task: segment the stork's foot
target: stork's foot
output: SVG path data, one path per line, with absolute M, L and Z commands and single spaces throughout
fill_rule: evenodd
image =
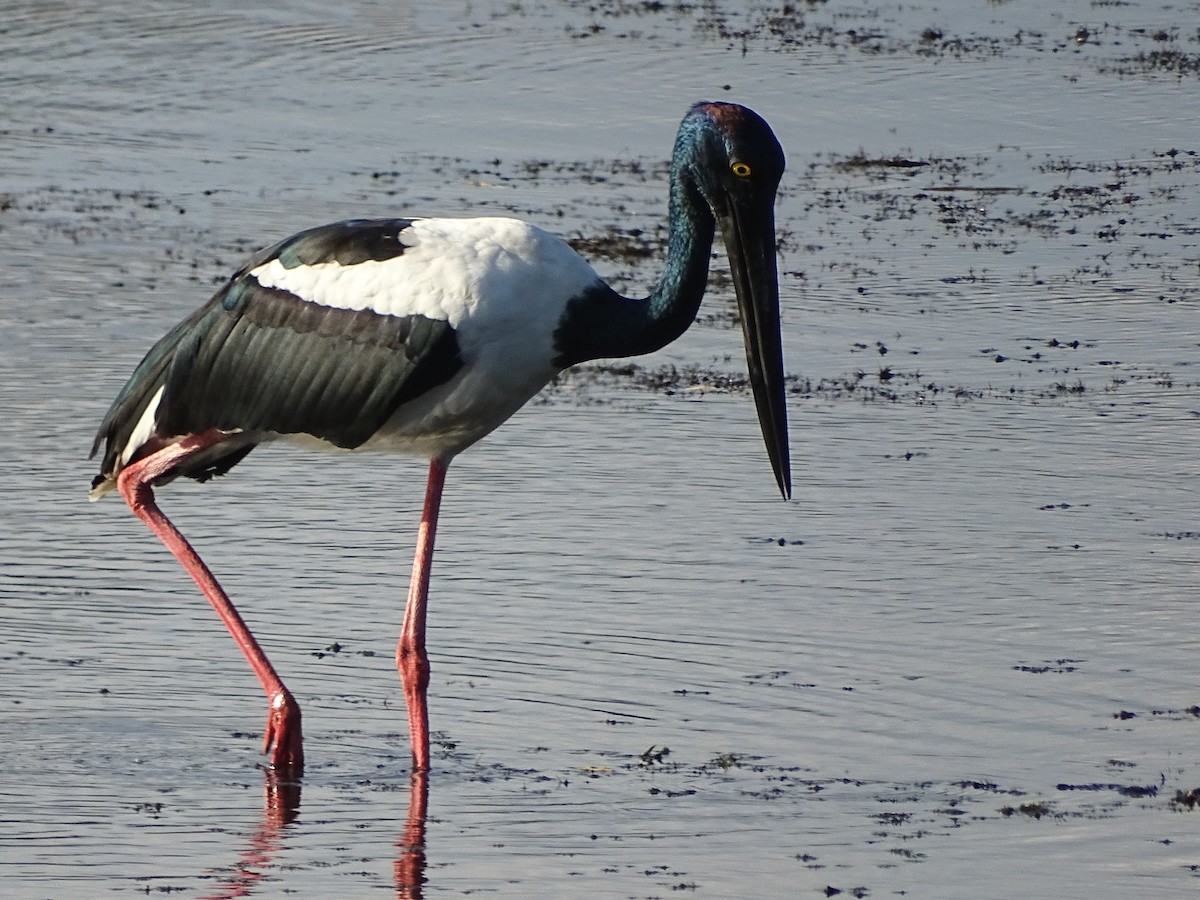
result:
M 271 767 L 280 774 L 298 775 L 303 771 L 304 761 L 300 707 L 290 693 L 285 689 L 272 696 L 264 736 L 263 752 L 269 754 Z

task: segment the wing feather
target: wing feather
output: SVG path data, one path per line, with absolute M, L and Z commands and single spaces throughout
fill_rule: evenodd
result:
M 447 321 L 423 315 L 382 315 L 369 309 L 338 308 L 310 302 L 286 290 L 260 285 L 252 271 L 275 258 L 290 268 L 333 262 L 345 266 L 397 256 L 405 249 L 399 238 L 410 219 L 346 221 L 303 232 L 254 256 L 217 294 L 162 338 L 146 355 L 110 408 L 99 429 L 92 452 L 105 445 L 101 479 L 111 481 L 125 463 L 181 438 L 214 428 L 246 435 L 232 450 L 240 454 L 222 469 L 220 460 L 207 459 L 196 469 L 176 473 L 201 478 L 232 467 L 258 441 L 269 435 L 309 434 L 343 448 L 355 448 L 369 439 L 403 403 L 450 379 L 463 364 L 454 330 Z M 165 388 L 155 414 L 154 433 L 137 448 L 127 447 L 141 417 L 160 388 Z

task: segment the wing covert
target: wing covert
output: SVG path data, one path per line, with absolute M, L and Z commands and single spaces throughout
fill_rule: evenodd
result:
M 391 259 L 405 251 L 399 236 L 412 220 L 350 220 L 302 232 L 255 255 L 207 302 L 160 340 L 143 359 L 103 420 L 92 453 L 106 442 L 103 472 L 110 477 L 129 460 L 145 454 L 128 447 L 155 396 L 162 389 L 150 434 L 139 445 L 148 453 L 172 439 L 212 428 L 249 433 L 310 434 L 343 448 L 355 448 L 369 439 L 402 404 L 449 380 L 462 366 L 456 334 L 447 321 L 423 315 L 384 315 L 370 309 L 341 308 L 310 301 L 290 291 L 258 283 L 253 270 L 277 258 L 288 269 L 332 263 L 349 268 L 362 262 Z

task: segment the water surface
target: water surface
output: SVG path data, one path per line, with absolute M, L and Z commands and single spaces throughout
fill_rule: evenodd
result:
M 0 45 L 7 118 L 0 132 L 0 470 L 6 485 L 1 541 L 0 888 L 10 897 L 178 896 L 652 896 L 1179 897 L 1193 889 L 1198 869 L 1195 658 L 1197 337 L 1197 37 L 1191 5 L 1012 2 L 932 5 L 815 3 L 742 12 L 719 5 L 476 3 L 394 10 L 368 3 L 204 6 L 7 3 Z M 653 283 L 665 204 L 664 161 L 682 111 L 703 97 L 747 102 L 772 122 L 790 157 L 778 214 L 797 499 L 777 500 L 748 396 L 729 387 L 743 366 L 727 283 L 718 279 L 696 328 L 634 371 L 597 365 L 570 373 L 454 466 L 447 489 L 430 611 L 435 753 L 422 846 L 413 846 L 407 734 L 393 661 L 425 469 L 421 461 L 264 448 L 216 485 L 173 485 L 161 498 L 237 601 L 304 707 L 309 765 L 300 797 L 264 803 L 259 686 L 193 586 L 120 502 L 86 503 L 87 451 L 106 406 L 150 343 L 203 300 L 248 252 L 303 227 L 352 215 L 517 213 L 592 248 L 598 268 L 629 293 Z

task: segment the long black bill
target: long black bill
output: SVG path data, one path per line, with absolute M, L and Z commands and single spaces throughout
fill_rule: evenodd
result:
M 791 478 L 784 371 L 782 354 L 773 206 L 769 200 L 755 204 L 731 202 L 729 210 L 720 220 L 739 307 L 747 356 L 748 371 L 769 459 L 783 497 L 791 498 Z

